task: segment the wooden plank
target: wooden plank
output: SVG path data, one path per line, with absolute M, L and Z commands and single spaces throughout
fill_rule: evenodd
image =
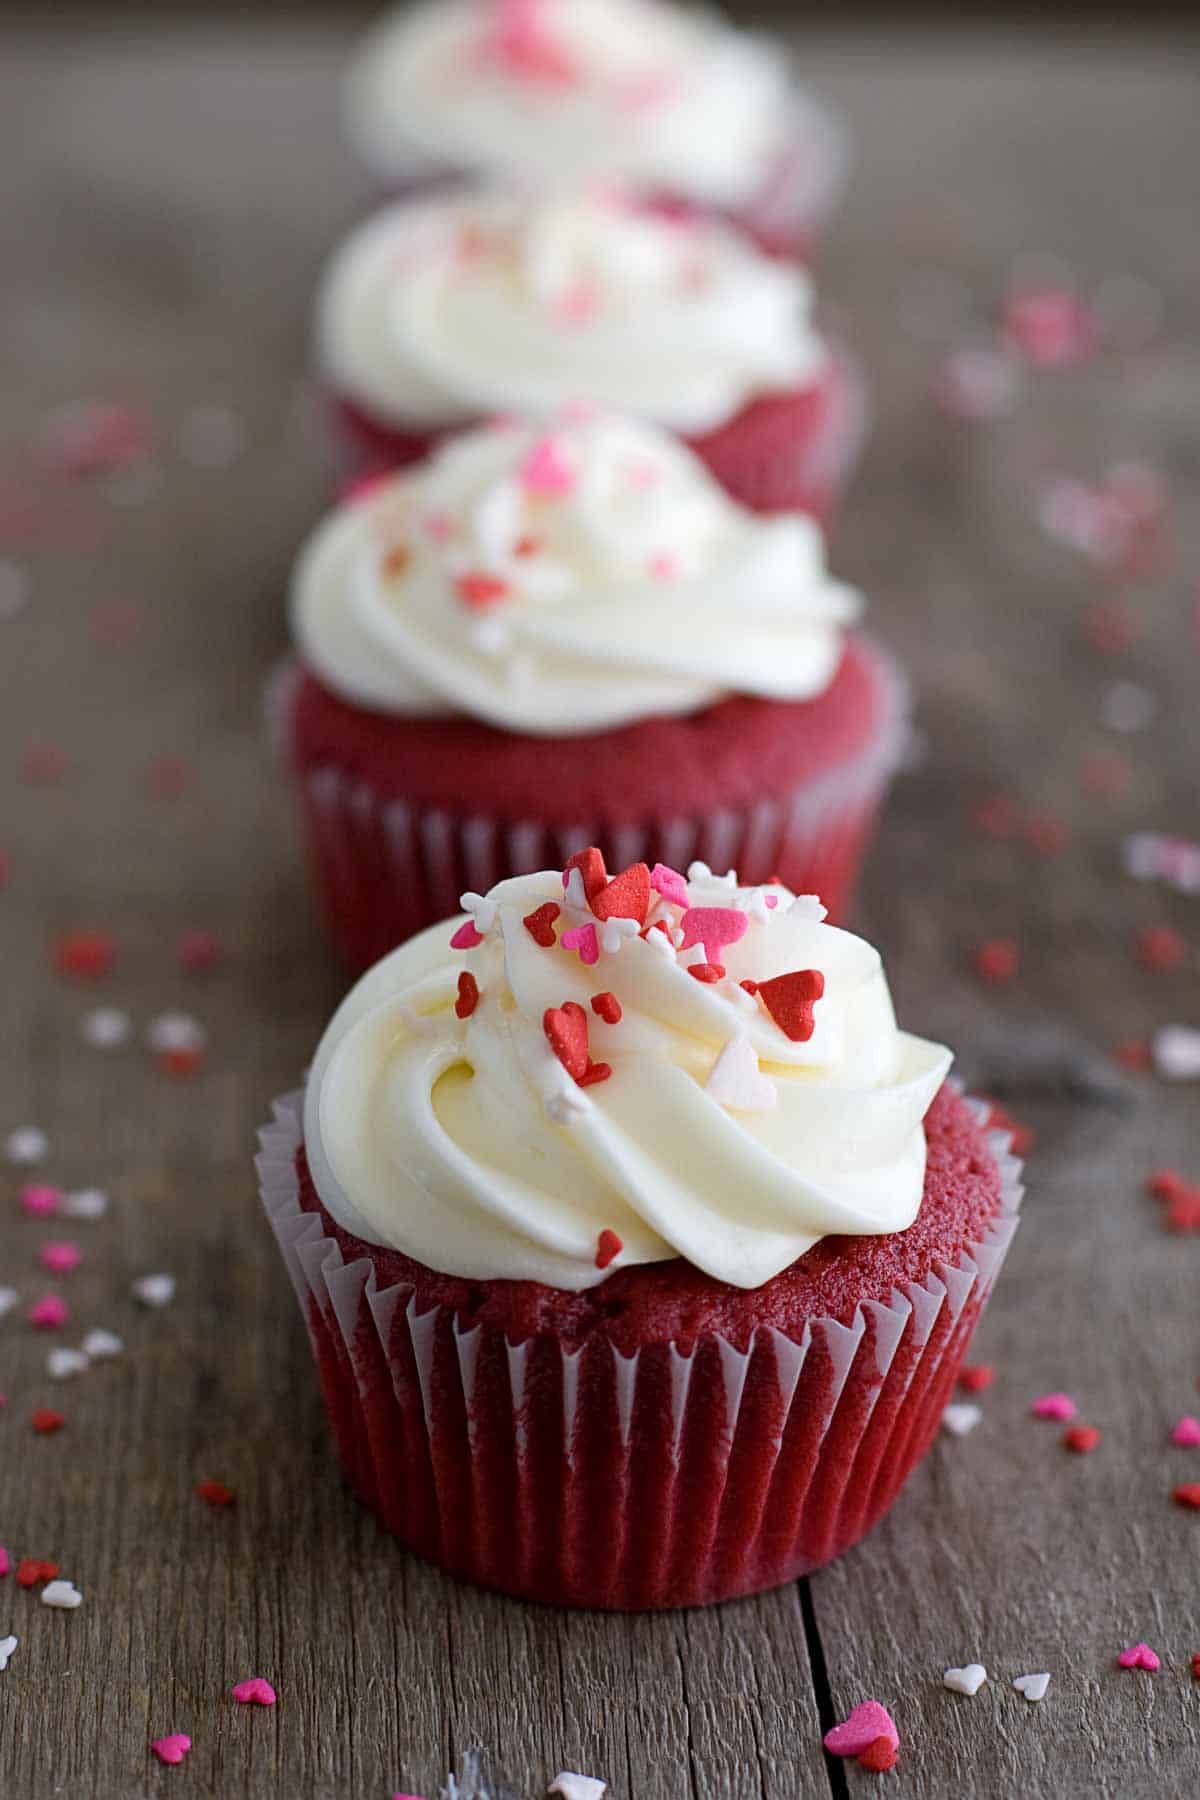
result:
M 13 859 L 0 910 L 4 989 L 0 1130 L 40 1121 L 53 1135 L 52 1179 L 112 1190 L 110 1219 L 74 1229 L 88 1256 L 70 1282 L 74 1326 L 118 1328 L 128 1356 L 60 1388 L 43 1379 L 45 1344 L 13 1317 L 1 1324 L 0 1542 L 61 1560 L 87 1599 L 65 1618 L 0 1582 L 0 1626 L 23 1640 L 0 1684 L 0 1769 L 18 1800 L 60 1790 L 97 1796 L 283 1794 L 301 1800 L 432 1792 L 478 1743 L 491 1799 L 529 1800 L 564 1765 L 607 1775 L 619 1800 L 793 1800 L 828 1790 L 799 1589 L 679 1618 L 559 1615 L 471 1593 L 403 1555 L 346 1496 L 326 1443 L 305 1341 L 253 1198 L 247 1153 L 272 1095 L 293 1084 L 339 991 L 303 891 L 297 841 L 259 730 L 260 687 L 284 641 L 279 597 L 291 550 L 319 507 L 324 475 L 296 405 L 312 273 L 367 191 L 335 143 L 336 31 L 226 29 L 93 41 L 84 60 L 52 33 L 9 33 L 0 60 L 0 122 L 13 196 L 1 214 L 6 381 L 1 476 L 52 406 L 90 392 L 144 398 L 167 435 L 160 490 L 139 507 L 79 496 L 62 524 L 97 534 L 86 553 L 56 544 L 12 552 L 35 578 L 30 607 L 0 627 L 0 844 Z M 810 51 L 812 75 L 847 105 L 863 141 L 858 183 L 831 247 L 827 282 L 880 387 L 879 432 L 837 551 L 915 674 L 932 757 L 901 786 L 863 898 L 863 926 L 887 951 L 901 1016 L 962 1046 L 969 1074 L 1008 1087 L 1041 1130 L 1030 1217 L 987 1330 L 1002 1375 L 975 1437 L 939 1447 L 874 1540 L 811 1583 L 835 1705 L 875 1693 L 894 1706 L 908 1743 L 894 1791 L 917 1795 L 1183 1792 L 1195 1754 L 1186 1567 L 1195 1532 L 1164 1496 L 1186 1457 L 1162 1444 L 1199 1371 L 1191 1245 L 1162 1236 L 1138 1189 L 1147 1165 L 1196 1153 L 1188 1098 L 1139 1081 L 1114 1100 L 1106 1050 L 1166 1015 L 1200 1018 L 1194 970 L 1158 990 L 1134 969 L 1128 943 L 1139 920 L 1190 921 L 1186 903 L 1119 880 L 1115 840 L 1135 824 L 1194 829 L 1198 721 L 1179 587 L 1137 596 L 1149 630 L 1130 667 L 1163 703 L 1126 798 L 1108 810 L 1078 794 L 1082 759 L 1113 742 L 1096 723 L 1108 669 L 1078 647 L 1085 581 L 1030 525 L 1036 458 L 1093 473 L 1129 450 L 1172 453 L 1186 479 L 1199 397 L 1194 358 L 1169 351 L 1149 386 L 1102 368 L 1038 384 L 1010 425 L 972 436 L 935 421 L 926 400 L 934 352 L 899 326 L 905 279 L 933 270 L 990 303 L 1007 257 L 1031 246 L 1061 247 L 1094 275 L 1130 265 L 1151 272 L 1180 323 L 1200 281 L 1189 210 L 1195 99 L 1171 52 L 821 37 Z M 178 1005 L 204 1020 L 212 1048 L 203 1073 L 171 1083 L 136 1045 L 106 1057 L 78 1041 L 82 1015 L 102 1000 L 128 1008 L 137 1026 Z M 1076 847 L 1049 863 L 967 836 L 965 796 L 997 783 L 1071 819 Z M 1033 1392 L 1073 1385 L 1108 1435 L 1092 1459 L 1069 1459 L 1024 1413 Z M 118 931 L 119 970 L 93 990 L 70 990 L 46 973 L 55 934 L 85 924 Z M 173 443 L 191 406 L 233 404 L 247 445 L 231 471 L 193 468 Z M 1041 1710 L 999 1685 L 968 1702 L 940 1689 L 941 1667 L 976 1655 L 1003 1677 L 1040 1663 L 1056 1673 Z M 0 1278 L 34 1296 L 42 1228 L 13 1210 L 17 1175 L 2 1169 Z M 1026 970 L 1010 992 L 983 996 L 964 969 L 979 936 L 1019 932 Z M 173 945 L 191 927 L 214 929 L 229 956 L 204 979 L 177 973 Z M 96 645 L 93 609 L 116 599 L 137 603 L 142 630 L 123 652 Z M 18 779 L 29 740 L 61 742 L 69 767 L 55 789 Z M 176 1273 L 177 1304 L 163 1315 L 134 1309 L 129 1282 L 157 1267 Z M 1144 1635 L 1172 1660 L 1154 1680 L 1113 1672 L 1114 1649 Z M 279 1711 L 249 1715 L 226 1699 L 231 1682 L 257 1672 L 277 1682 Z M 192 779 L 177 800 L 154 799 L 147 773 L 166 752 L 186 758 Z M 185 1771 L 159 1770 L 146 1741 L 176 1729 L 196 1739 Z M 231 1513 L 203 1509 L 190 1487 L 210 1475 L 239 1490 Z M 61 1403 L 67 1428 L 35 1441 L 26 1420 L 33 1404 Z

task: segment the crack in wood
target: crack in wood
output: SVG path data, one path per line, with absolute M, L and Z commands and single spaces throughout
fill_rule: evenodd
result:
M 797 1582 L 796 1587 L 806 1643 L 808 1650 L 810 1671 L 822 1738 L 837 1722 L 825 1656 L 816 1617 L 809 1578 L 805 1577 Z M 849 1790 L 846 1773 L 842 1762 L 825 1752 L 825 1765 L 833 1800 L 848 1800 Z

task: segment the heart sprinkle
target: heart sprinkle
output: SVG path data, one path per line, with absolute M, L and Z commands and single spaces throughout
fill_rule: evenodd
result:
M 879 1738 L 884 1738 L 895 1748 L 899 1743 L 899 1734 L 886 1708 L 877 1700 L 866 1700 L 856 1705 L 844 1722 L 830 1729 L 825 1735 L 823 1741 L 825 1749 L 832 1755 L 841 1757 L 858 1756 L 874 1745 Z
M 734 908 L 712 907 L 690 907 L 683 915 L 681 922 L 683 937 L 680 948 L 684 950 L 701 943 L 709 962 L 718 961 L 717 954 L 724 946 L 740 941 L 748 929 L 749 919 L 748 914 Z
M 1098 1428 L 1084 1425 L 1077 1425 L 1068 1428 L 1064 1433 L 1062 1440 L 1064 1447 L 1078 1454 L 1090 1454 L 1101 1442 L 1102 1434 Z
M 589 1062 L 587 1013 L 577 1002 L 568 1001 L 560 1008 L 548 1008 L 543 1015 L 543 1029 L 552 1050 L 568 1074 L 578 1083 L 588 1072 Z
M 59 1567 L 57 1563 L 31 1558 L 22 1558 L 18 1564 L 15 1573 L 16 1582 L 23 1588 L 30 1588 L 39 1583 L 51 1581 L 59 1574 Z
M 465 950 L 475 948 L 484 941 L 482 934 L 478 931 L 473 921 L 468 919 L 456 930 L 450 941 L 450 947 L 459 950 Z
M 715 1060 L 705 1086 L 706 1093 L 719 1104 L 732 1111 L 759 1112 L 772 1110 L 778 1104 L 778 1090 L 774 1082 L 762 1074 L 758 1057 L 748 1037 L 743 1033 L 728 1040 Z
M 575 870 L 579 871 L 586 904 L 590 907 L 607 882 L 607 873 L 603 855 L 597 847 L 593 846 L 577 852 L 567 860 L 563 872 L 563 885 L 566 890 L 570 885 L 570 874 Z
M 43 1604 L 57 1609 L 68 1610 L 76 1609 L 82 1604 L 83 1596 L 73 1582 L 63 1579 L 56 1579 L 49 1582 L 42 1590 L 41 1599 Z
M 461 1020 L 465 1020 L 474 1014 L 480 999 L 480 991 L 475 976 L 468 971 L 461 971 L 458 976 L 457 993 L 454 1010 L 457 1017 Z
M 590 899 L 591 908 L 596 917 L 602 920 L 613 918 L 632 918 L 640 927 L 644 922 L 650 899 L 650 872 L 647 864 L 638 862 L 631 865 L 613 878 Z
M 31 1306 L 28 1316 L 29 1323 L 36 1329 L 50 1330 L 61 1328 L 68 1319 L 68 1308 L 65 1301 L 58 1295 L 50 1294 L 41 1298 Z
M 1045 1697 L 1051 1678 L 1048 1672 L 1023 1674 L 1013 1679 L 1012 1685 L 1029 1703 L 1038 1703 Z
M 593 966 L 598 962 L 600 951 L 599 941 L 595 925 L 586 923 L 563 932 L 560 941 L 564 948 L 577 951 L 581 961 L 587 966 Z
M 856 1757 L 859 1765 L 870 1772 L 883 1773 L 894 1767 L 897 1760 L 897 1747 L 885 1734 L 875 1739 Z
M 556 942 L 554 923 L 561 914 L 561 907 L 553 901 L 547 901 L 523 918 L 522 923 L 536 944 L 545 948 L 552 948 Z
M 504 578 L 479 571 L 471 571 L 458 576 L 455 582 L 456 593 L 463 603 L 475 610 L 487 608 L 507 598 L 511 590 L 509 584 Z
M 953 1436 L 961 1438 L 965 1436 L 979 1424 L 983 1416 L 981 1408 L 972 1403 L 954 1402 L 944 1407 L 941 1420 L 942 1428 Z
M 611 1064 L 601 1061 L 590 1061 L 583 1075 L 577 1078 L 579 1087 L 587 1087 L 608 1080 L 612 1074 Z
M 1173 1492 L 1173 1498 L 1176 1504 L 1182 1507 L 1193 1510 L 1200 1510 L 1200 1482 L 1178 1485 Z
M 604 991 L 593 996 L 590 1004 L 594 1013 L 606 1023 L 612 1025 L 618 1024 L 622 1017 L 622 1009 L 615 995 L 608 991 Z
M 174 1733 L 152 1741 L 150 1748 L 162 1763 L 170 1765 L 180 1764 L 192 1747 L 192 1740 L 186 1734 Z
M 948 1690 L 972 1697 L 987 1680 L 987 1671 L 982 1664 L 972 1663 L 960 1668 L 951 1667 L 944 1671 L 943 1684 Z
M 0 1638 L 0 1673 L 6 1669 L 13 1653 L 18 1646 L 19 1640 L 14 1634 Z
M 1184 1415 L 1178 1421 L 1171 1431 L 1171 1442 L 1182 1447 L 1200 1447 L 1200 1420 L 1191 1415 Z
M 232 1689 L 232 1696 L 239 1704 L 254 1704 L 265 1707 L 276 1705 L 277 1695 L 272 1685 L 263 1678 L 255 1677 L 236 1683 Z
M 1072 1398 L 1064 1392 L 1052 1392 L 1035 1399 L 1031 1409 L 1033 1416 L 1040 1419 L 1062 1422 L 1069 1421 L 1076 1416 L 1077 1408 Z
M 52 1435 L 61 1429 L 66 1423 L 65 1416 L 54 1409 L 42 1407 L 34 1409 L 30 1416 L 33 1430 L 40 1435 Z
M 1116 1660 L 1119 1667 L 1123 1669 L 1136 1669 L 1154 1673 L 1160 1669 L 1160 1659 L 1151 1647 L 1143 1641 L 1139 1642 L 1122 1650 L 1118 1655 Z
M 824 993 L 825 983 L 823 973 L 815 970 L 797 970 L 758 983 L 758 995 L 777 1024 L 791 1042 L 806 1042 L 812 1037 L 815 1026 L 813 1009 Z
M 974 1393 L 984 1391 L 992 1385 L 995 1377 L 995 1370 L 991 1365 L 981 1364 L 979 1365 L 965 1365 L 959 1372 L 958 1385 L 965 1391 Z
M 623 1242 L 617 1233 L 609 1228 L 605 1228 L 599 1234 L 595 1259 L 595 1266 L 602 1270 L 607 1269 L 624 1248 Z
M 206 1479 L 196 1483 L 194 1490 L 195 1494 L 213 1508 L 224 1508 L 234 1505 L 236 1498 L 235 1492 L 225 1484 L 217 1480 Z

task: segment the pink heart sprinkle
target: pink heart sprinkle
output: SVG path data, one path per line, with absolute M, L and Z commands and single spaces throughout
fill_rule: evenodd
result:
M 76 1244 L 69 1242 L 52 1242 L 43 1245 L 39 1253 L 39 1260 L 46 1269 L 53 1273 L 66 1273 L 77 1267 L 82 1261 L 82 1252 Z
M 581 961 L 588 966 L 594 965 L 599 959 L 599 944 L 595 925 L 586 924 L 563 932 L 559 940 L 564 948 L 578 950 Z
M 679 573 L 679 560 L 672 552 L 657 552 L 651 557 L 648 565 L 650 574 L 655 580 L 668 581 L 676 579 Z
M 1053 1392 L 1042 1396 L 1034 1401 L 1031 1409 L 1034 1416 L 1040 1419 L 1059 1421 L 1070 1420 L 1076 1416 L 1077 1408 L 1072 1398 L 1064 1392 Z
M 560 443 L 552 436 L 546 436 L 536 441 L 523 460 L 519 472 L 519 479 L 526 493 L 546 498 L 562 497 L 571 493 L 576 485 L 576 474 L 564 456 Z
M 29 1323 L 34 1327 L 40 1329 L 58 1329 L 65 1323 L 68 1317 L 68 1307 L 61 1297 L 51 1294 L 43 1297 L 31 1307 L 28 1316 Z
M 880 1737 L 885 1737 L 894 1747 L 899 1745 L 899 1734 L 887 1710 L 877 1700 L 867 1700 L 855 1706 L 846 1721 L 827 1732 L 823 1740 L 825 1749 L 832 1755 L 844 1757 L 856 1756 L 868 1748 Z
M 1160 1667 L 1160 1659 L 1150 1646 L 1144 1642 L 1139 1642 L 1126 1648 L 1119 1653 L 1117 1659 L 1118 1666 L 1124 1669 L 1139 1669 L 1155 1673 Z
M 667 900 L 686 909 L 689 905 L 688 891 L 685 878 L 675 870 L 660 862 L 655 864 L 651 872 L 650 886 Z
M 276 1692 L 271 1684 L 264 1679 L 255 1677 L 239 1682 L 231 1689 L 234 1700 L 243 1704 L 256 1704 L 264 1707 L 275 1705 L 277 1698 Z
M 450 947 L 455 949 L 464 950 L 474 948 L 484 941 L 483 937 L 478 931 L 472 920 L 467 920 L 459 927 L 450 940 Z
M 192 1747 L 192 1740 L 186 1734 L 176 1733 L 152 1741 L 151 1749 L 163 1764 L 179 1764 Z
M 724 946 L 738 942 L 745 935 L 749 921 L 747 914 L 734 908 L 712 907 L 691 907 L 683 916 L 681 922 L 683 933 L 681 949 L 685 950 L 697 944 L 702 944 L 709 960 L 719 960 L 719 952 Z
M 1176 1445 L 1187 1447 L 1200 1446 L 1200 1420 L 1191 1415 L 1183 1415 L 1172 1430 L 1171 1439 Z
M 43 1184 L 28 1184 L 20 1191 L 20 1203 L 23 1210 L 31 1216 L 49 1216 L 56 1212 L 61 1204 L 62 1192 L 56 1187 Z
M 8 1574 L 10 1566 L 9 1557 L 6 1548 L 0 1545 L 0 1578 Z

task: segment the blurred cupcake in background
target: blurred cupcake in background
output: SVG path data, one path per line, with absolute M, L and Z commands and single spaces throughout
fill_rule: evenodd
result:
M 883 651 L 852 630 L 860 600 L 827 572 L 819 527 L 800 514 L 763 518 L 736 504 L 686 445 L 641 421 L 576 411 L 556 424 L 495 424 L 456 436 L 415 469 L 381 482 L 331 515 L 306 546 L 293 575 L 290 612 L 300 668 L 275 689 L 276 729 L 303 796 L 313 866 L 331 931 L 346 960 L 361 968 L 428 922 L 454 911 L 460 892 L 555 863 L 593 842 L 615 868 L 634 862 L 739 864 L 749 882 L 775 876 L 843 910 L 867 834 L 905 738 L 904 684 Z
M 352 476 L 420 461 L 440 437 L 499 412 L 543 418 L 578 400 L 639 415 L 683 437 L 738 502 L 758 512 L 803 510 L 825 519 L 855 461 L 863 436 L 865 408 L 862 380 L 844 353 L 831 354 L 811 321 L 811 282 L 798 266 L 766 257 L 742 231 L 711 219 L 675 219 L 625 193 L 593 190 L 547 200 L 472 190 L 386 209 L 356 230 L 332 259 L 319 292 L 316 354 L 343 454 L 342 468 Z
M 795 84 L 782 46 L 735 30 L 718 14 L 650 0 L 429 0 L 387 15 L 367 36 L 353 60 L 346 83 L 345 114 L 349 136 L 369 168 L 391 188 L 408 192 L 449 176 L 510 182 L 543 190 L 597 179 L 619 179 L 659 197 L 680 212 L 721 213 L 736 219 L 775 254 L 804 254 L 841 190 L 846 157 L 842 128 L 818 101 Z
M 815 899 L 695 866 L 609 869 L 594 845 L 569 863 L 463 897 L 471 916 L 433 927 L 374 967 L 343 1002 L 320 1043 L 304 1094 L 285 1097 L 262 1137 L 261 1196 L 300 1300 L 338 1447 L 353 1488 L 406 1545 L 461 1577 L 544 1602 L 619 1609 L 703 1604 L 792 1580 L 849 1548 L 884 1514 L 931 1441 L 1016 1224 L 1021 1172 L 986 1114 L 946 1082 L 950 1051 L 898 1029 L 879 954 L 865 941 L 828 926 Z

